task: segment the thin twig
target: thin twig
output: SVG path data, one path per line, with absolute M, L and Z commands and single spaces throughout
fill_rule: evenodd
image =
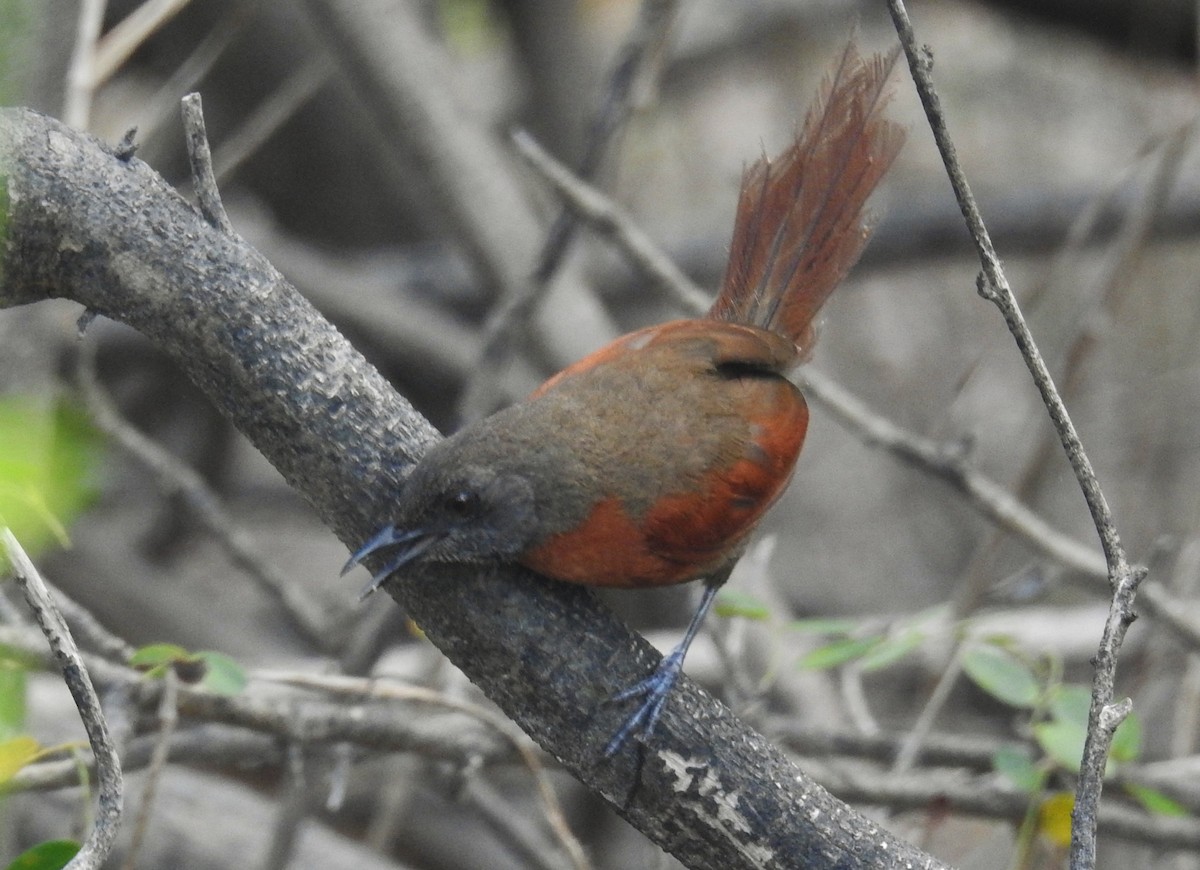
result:
M 273 735 L 256 733 L 226 725 L 201 724 L 175 733 L 168 743 L 168 761 L 217 768 L 236 768 L 243 771 L 270 769 L 282 764 L 281 741 Z M 93 767 L 85 760 L 82 764 L 75 758 L 40 761 L 22 768 L 5 786 L 10 791 L 52 791 L 79 785 L 87 781 Z M 129 773 L 150 767 L 160 742 L 158 733 L 134 738 L 127 743 L 122 754 L 124 772 Z
M 68 71 L 64 101 L 63 118 L 66 123 L 79 129 L 86 129 L 89 122 L 91 103 L 94 95 L 93 70 L 95 59 L 96 45 L 102 26 L 106 0 L 80 0 L 75 41 Z
M 890 769 L 892 776 L 903 776 L 909 773 L 914 766 L 932 730 L 937 717 L 949 699 L 950 693 L 962 672 L 962 656 L 965 648 L 960 642 L 940 675 L 936 685 L 923 706 L 919 715 L 902 742 Z
M 645 77 L 655 59 L 661 59 L 678 7 L 678 0 L 642 0 L 634 24 L 617 54 L 617 59 L 609 76 L 605 94 L 591 121 L 587 147 L 575 174 L 584 180 L 591 181 L 599 169 L 609 145 L 616 136 L 632 112 L 638 85 L 645 86 Z M 553 275 L 569 245 L 575 230 L 574 213 L 567 207 L 556 219 L 543 246 L 534 275 L 535 285 L 545 285 Z
M 466 714 L 491 727 L 512 745 L 534 778 L 547 820 L 577 870 L 588 870 L 591 865 L 579 842 L 571 831 L 538 755 L 526 737 L 506 719 L 480 706 L 451 698 L 443 693 L 424 687 L 351 677 L 283 672 L 258 672 L 255 677 L 286 685 L 353 697 L 414 701 L 438 706 Z
M 108 726 L 88 670 L 67 626 L 32 562 L 10 530 L 3 526 L 0 530 L 0 539 L 13 572 L 62 672 L 64 680 L 77 706 L 96 760 L 99 786 L 98 810 L 88 835 L 70 866 L 75 870 L 96 870 L 102 866 L 111 849 L 120 825 L 122 811 L 123 785 L 120 761 L 108 731 Z
M 868 445 L 886 450 L 898 459 L 940 479 L 965 498 L 968 505 L 997 526 L 1015 535 L 1035 551 L 1073 571 L 1100 580 L 1108 580 L 1107 567 L 1101 555 L 1092 548 L 1057 530 L 1003 486 L 968 463 L 968 457 L 951 445 L 933 440 L 901 427 L 871 409 L 858 398 L 816 369 L 807 366 L 797 377 L 807 396 L 815 400 Z M 1160 583 L 1151 581 L 1140 589 L 1139 602 L 1148 614 L 1172 632 L 1176 640 L 1189 650 L 1200 651 L 1200 629 L 1180 600 Z
M 155 93 L 141 108 L 137 116 L 137 126 L 142 136 L 149 140 L 175 112 L 181 95 L 191 91 L 207 75 L 229 46 L 240 37 L 265 0 L 243 0 L 214 22 L 206 35 L 158 88 Z
M 178 726 L 178 679 L 173 670 L 167 669 L 163 677 L 163 690 L 158 709 L 159 728 L 149 763 L 136 817 L 131 832 L 131 839 L 121 870 L 134 870 L 155 805 L 157 788 L 167 764 L 171 740 Z
M 214 159 L 214 172 L 218 183 L 226 183 L 242 164 L 261 148 L 263 144 L 307 103 L 330 78 L 333 71 L 333 63 L 327 54 L 322 53 L 310 59 L 285 79 L 272 94 L 247 115 L 237 128 L 227 135 Z
M 284 870 L 294 856 L 304 820 L 308 817 L 308 789 L 307 762 L 303 746 L 294 742 L 287 746 L 283 796 L 280 801 L 267 852 L 261 866 L 263 870 Z
M 837 419 L 871 446 L 882 448 L 901 461 L 919 468 L 948 484 L 965 498 L 972 507 L 993 523 L 1017 536 L 1037 552 L 1071 569 L 1090 576 L 1107 577 L 1105 562 L 1095 550 L 1058 531 L 1001 485 L 971 466 L 965 453 L 954 445 L 933 440 L 901 427 L 870 409 L 863 402 L 826 376 L 810 367 L 803 370 L 798 377 L 806 394 L 817 401 Z
M 459 724 L 448 728 L 446 716 L 396 717 L 394 705 L 349 705 L 312 699 L 300 707 L 291 699 L 254 691 L 229 696 L 181 685 L 178 690 L 180 716 L 215 724 L 235 726 L 271 736 L 278 740 L 322 744 L 350 743 L 371 751 L 411 752 L 442 763 L 464 764 L 471 759 L 481 759 L 488 765 L 510 764 L 520 758 L 510 740 L 491 727 L 469 728 Z M 142 673 L 112 663 L 98 656 L 82 655 L 93 680 L 104 689 L 128 692 L 139 710 L 157 709 L 163 688 L 159 681 L 147 681 Z M 38 631 L 24 627 L 0 626 L 0 643 L 30 658 L 47 671 L 55 666 Z
M 838 683 L 845 710 L 857 733 L 870 736 L 880 734 L 881 728 L 868 703 L 863 682 L 863 670 L 852 664 L 838 670 Z
M 102 625 L 93 613 L 53 584 L 43 578 L 43 582 L 54 598 L 59 609 L 84 647 L 122 664 L 126 663 L 135 651 L 135 647 Z
M 106 33 L 96 44 L 91 66 L 91 87 L 94 91 L 111 78 L 137 49 L 166 23 L 188 5 L 191 0 L 146 0 Z
M 884 804 L 898 811 L 929 813 L 931 807 L 943 807 L 956 814 L 1005 819 L 1018 822 L 1024 817 L 1029 801 L 1029 793 L 1012 785 L 997 784 L 994 772 L 978 777 L 965 777 L 955 770 L 915 771 L 902 778 L 861 765 L 827 765 L 825 758 L 805 758 L 805 767 L 832 793 L 851 803 Z M 1150 815 L 1139 807 L 1112 802 L 1101 810 L 1102 828 L 1107 836 L 1146 845 L 1156 850 L 1184 849 L 1193 850 L 1200 848 L 1200 823 L 1191 816 Z
M 210 225 L 226 233 L 232 233 L 232 225 L 224 209 L 213 169 L 211 152 L 206 133 L 200 94 L 191 92 L 182 99 L 182 116 L 195 196 L 202 214 Z
M 518 153 L 528 165 L 552 186 L 572 213 L 586 220 L 591 228 L 625 253 L 635 267 L 685 310 L 702 312 L 707 309 L 711 301 L 706 293 L 691 281 L 686 275 L 612 199 L 586 183 L 548 153 L 527 131 L 517 130 L 511 136 Z
M 592 120 L 589 142 L 577 175 L 589 180 L 598 170 L 609 144 L 629 116 L 634 85 L 645 72 L 647 61 L 655 56 L 664 45 L 675 15 L 678 0 L 642 0 L 637 18 L 620 51 L 604 97 Z M 485 363 L 499 359 L 515 327 L 530 317 L 549 288 L 573 235 L 575 224 L 569 206 L 553 224 L 540 251 L 532 278 L 517 294 L 509 296 L 490 314 L 481 331 L 481 360 Z M 462 404 L 465 410 L 475 401 L 476 389 L 467 389 Z
M 997 305 L 1005 319 L 1039 391 L 1071 464 L 1093 517 L 1114 585 L 1120 576 L 1130 571 L 1106 501 L 1089 460 L 1020 310 L 957 158 L 956 150 L 949 135 L 938 97 L 930 77 L 932 59 L 928 47 L 919 50 L 902 0 L 888 0 L 912 75 L 960 207 L 984 269 L 977 286 L 981 296 Z
M 1095 830 L 1104 769 L 1113 729 L 1106 726 L 1119 716 L 1112 704 L 1117 656 L 1128 627 L 1134 619 L 1133 602 L 1139 584 L 1145 576 L 1145 569 L 1128 565 L 1107 501 L 1056 387 L 1039 352 L 1010 287 L 958 160 L 931 77 L 932 59 L 929 49 L 918 47 L 903 0 L 887 0 L 922 105 L 983 268 L 976 285 L 980 294 L 999 308 L 1037 387 L 1085 498 L 1104 551 L 1112 593 L 1112 603 L 1096 658 L 1088 731 L 1072 815 L 1071 870 L 1090 870 L 1095 864 Z
M 223 548 L 234 563 L 281 606 L 282 611 L 299 631 L 319 649 L 330 653 L 338 649 L 351 617 L 349 610 L 331 611 L 328 605 L 320 604 L 263 558 L 248 534 L 238 526 L 222 505 L 220 497 L 208 486 L 200 475 L 126 422 L 98 380 L 95 369 L 95 348 L 93 343 L 83 342 L 78 355 L 76 377 L 86 405 L 96 425 L 153 474 L 160 489 L 169 494 L 179 493 L 196 518 Z

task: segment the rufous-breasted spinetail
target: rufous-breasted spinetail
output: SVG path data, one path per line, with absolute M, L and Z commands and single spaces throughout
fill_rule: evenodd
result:
M 468 426 L 430 448 L 406 478 L 387 525 L 353 554 L 345 570 L 376 554 L 386 553 L 367 591 L 417 559 L 453 563 L 517 563 L 553 579 L 592 586 L 647 587 L 703 580 L 704 596 L 680 644 L 645 678 L 613 699 L 640 703 L 605 747 L 611 756 L 633 736 L 644 739 L 653 731 L 692 639 L 762 516 L 787 487 L 807 429 L 806 400 L 785 375 L 812 350 L 815 315 L 861 254 L 868 237 L 863 206 L 903 143 L 904 130 L 883 116 L 895 53 L 863 59 L 851 40 L 828 74 L 794 142 L 774 160 L 760 159 L 744 172 L 729 257 L 720 293 L 706 316 L 647 327 L 615 340 L 550 378 L 524 401 Z

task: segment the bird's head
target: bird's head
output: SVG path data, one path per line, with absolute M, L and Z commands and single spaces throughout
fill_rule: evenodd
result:
M 418 560 L 471 563 L 512 562 L 529 546 L 537 531 L 537 515 L 533 487 L 528 479 L 518 471 L 507 471 L 490 464 L 472 463 L 455 444 L 455 439 L 448 439 L 430 450 L 405 481 L 391 521 L 353 553 L 343 569 L 343 574 L 374 554 L 387 552 L 388 557 L 362 594 L 366 597 L 399 569 Z

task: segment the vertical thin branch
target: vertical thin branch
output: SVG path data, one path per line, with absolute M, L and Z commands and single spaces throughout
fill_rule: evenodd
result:
M 642 0 L 635 23 L 618 53 L 604 97 L 591 121 L 587 146 L 576 173 L 580 178 L 591 181 L 599 169 L 608 146 L 632 112 L 636 86 L 644 76 L 649 62 L 661 54 L 677 12 L 678 0 Z M 534 278 L 535 284 L 544 285 L 552 277 L 569 245 L 575 230 L 574 214 L 565 206 L 551 228 L 540 255 Z
M 63 118 L 66 123 L 80 129 L 87 129 L 94 90 L 94 79 L 93 70 L 95 62 L 96 45 L 99 38 L 107 0 L 82 0 L 79 7 L 76 37 L 66 83 Z
M 120 826 L 123 798 L 123 783 L 120 762 L 94 687 L 81 655 L 62 616 L 59 612 L 34 565 L 10 530 L 4 526 L 0 530 L 0 540 L 15 577 L 47 640 L 81 716 L 96 762 L 99 791 L 99 805 L 94 822 L 79 852 L 68 866 L 73 870 L 98 870 L 108 856 Z
M 223 207 L 213 168 L 211 152 L 206 132 L 200 95 L 192 92 L 182 99 L 182 113 L 194 190 L 201 212 L 207 221 L 214 227 L 226 233 L 232 233 L 232 225 Z
M 279 809 L 272 832 L 268 850 L 261 866 L 263 870 L 284 870 L 295 856 L 298 840 L 302 830 L 302 824 L 309 814 L 309 794 L 307 766 L 304 750 L 300 744 L 293 742 L 288 745 L 282 798 L 279 803 Z
M 642 0 L 636 20 L 619 52 L 602 100 L 591 121 L 586 149 L 578 170 L 578 177 L 590 180 L 598 171 L 609 146 L 631 113 L 635 83 L 644 78 L 648 63 L 659 54 L 665 45 L 677 10 L 678 0 Z M 541 248 L 531 280 L 519 294 L 507 297 L 488 317 L 481 332 L 481 360 L 485 363 L 499 359 L 516 326 L 531 316 L 548 289 L 574 236 L 577 216 L 566 205 L 552 225 Z M 464 393 L 460 406 L 467 416 L 478 399 L 477 389 L 480 379 L 476 378 Z
M 1094 472 L 1051 376 L 1034 341 L 1014 296 L 957 157 L 956 149 L 949 135 L 939 98 L 931 80 L 932 56 L 928 47 L 917 48 L 913 31 L 902 0 L 887 0 L 901 38 L 911 72 L 960 208 L 978 252 L 983 271 L 978 283 L 979 294 L 996 305 L 1005 319 L 1039 391 L 1083 492 L 1099 535 L 1111 576 L 1115 578 L 1125 568 L 1125 558 L 1107 503 Z
M 129 846 L 121 870 L 135 870 L 139 854 L 153 813 L 158 786 L 167 764 L 171 741 L 178 724 L 178 678 L 173 669 L 168 668 L 163 676 L 163 690 L 158 709 L 158 715 L 160 726 L 148 767 L 138 809 L 132 830 Z
M 890 771 L 893 776 L 902 776 L 910 771 L 915 764 L 933 727 L 937 717 L 944 708 L 962 672 L 965 646 L 958 641 L 952 654 L 914 724 L 899 746 Z
M 1128 704 L 1112 704 L 1117 656 L 1126 632 L 1135 617 L 1132 607 L 1137 588 L 1146 573 L 1144 568 L 1130 566 L 1115 527 L 1110 510 L 1090 462 L 1010 288 L 958 160 L 931 77 L 932 59 L 929 47 L 918 47 L 903 0 L 887 0 L 919 96 L 969 231 L 976 246 L 983 270 L 977 282 L 979 294 L 999 308 L 1034 380 L 1086 500 L 1104 552 L 1113 597 L 1096 660 L 1088 732 L 1073 811 L 1071 870 L 1095 866 L 1095 829 L 1104 769 L 1113 731 L 1128 712 Z

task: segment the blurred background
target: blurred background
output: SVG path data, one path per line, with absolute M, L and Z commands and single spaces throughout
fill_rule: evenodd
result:
M 574 227 L 546 283 L 534 278 L 563 206 L 545 180 L 519 157 L 510 135 L 519 128 L 606 193 L 698 284 L 715 291 L 724 265 L 742 168 L 789 142 L 829 62 L 853 31 L 864 51 L 889 49 L 896 38 L 881 0 L 495 0 L 326 2 L 9 0 L 1 5 L 6 103 L 35 106 L 115 144 L 136 126 L 137 155 L 191 197 L 179 99 L 200 92 L 218 178 L 232 223 L 444 432 L 518 398 L 554 371 L 623 331 L 682 313 L 626 255 L 585 223 Z M 909 141 L 873 201 L 874 237 L 856 271 L 827 307 L 813 363 L 812 424 L 794 481 L 731 582 L 725 614 L 695 649 L 688 669 L 796 755 L 818 778 L 950 863 L 977 868 L 1061 866 L 1052 795 L 1071 784 L 1071 768 L 1043 726 L 1065 723 L 1075 687 L 1086 682 L 1108 605 L 1102 558 L 1081 493 L 1001 317 L 975 292 L 977 261 L 902 59 L 891 114 L 909 128 Z M 1195 139 L 1196 5 L 1178 0 L 915 0 L 911 8 L 962 162 L 1033 331 L 1079 428 L 1132 559 L 1151 566 L 1156 596 L 1128 635 L 1118 692 L 1133 696 L 1140 734 L 1107 794 L 1128 823 L 1102 829 L 1101 867 L 1198 867 L 1200 673 L 1196 666 L 1200 499 L 1200 160 Z M 143 337 L 101 318 L 78 337 L 79 305 L 63 302 L 0 312 L 0 391 L 63 421 L 63 407 L 83 409 L 80 497 L 67 518 L 70 543 L 38 553 L 47 577 L 131 646 L 162 642 L 229 655 L 250 673 L 249 696 L 301 704 L 268 674 L 384 674 L 487 706 L 387 598 L 355 604 L 361 577 L 337 578 L 345 550 L 263 460 Z M 230 750 L 230 762 L 167 766 L 136 859 L 144 866 L 572 867 L 525 769 L 473 716 L 411 702 L 394 713 L 438 732 L 483 735 L 475 751 L 378 753 L 361 744 L 285 744 L 256 761 Z M 677 866 L 543 758 L 569 825 L 595 868 Z M 3 798 L 0 858 L 80 828 L 84 804 L 78 788 L 28 791 Z M 940 472 L 900 459 L 821 400 L 840 389 L 948 462 Z M 30 674 L 24 729 L 45 745 L 81 738 L 76 716 L 54 676 Z M 605 599 L 654 641 L 669 646 L 688 617 L 694 589 Z M 999 485 L 1046 527 L 1018 535 L 945 480 L 965 467 Z M 198 490 L 146 458 L 155 449 L 198 476 L 230 526 L 215 532 Z M 915 725 L 926 753 L 908 770 L 893 760 Z M 184 717 L 175 741 L 200 740 L 206 721 Z M 142 711 L 129 726 L 133 736 L 156 734 L 158 719 Z M 129 802 L 135 808 L 147 775 L 132 772 Z

